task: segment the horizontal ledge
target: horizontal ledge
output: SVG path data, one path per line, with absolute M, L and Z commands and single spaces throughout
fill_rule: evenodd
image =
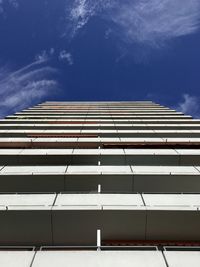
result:
M 36 142 L 32 141 L 26 142 L 27 141 L 17 142 L 9 142 L 11 141 L 4 142 L 0 142 L 0 148 L 99 148 L 97 147 L 105 148 L 109 148 L 114 149 L 119 148 L 123 149 L 128 148 L 156 148 L 160 149 L 165 148 L 170 148 L 174 149 L 179 148 L 183 149 L 185 148 L 196 149 L 200 149 L 200 142 L 194 142 L 190 141 L 182 142 L 164 142 L 166 141 L 160 142 L 105 142 L 92 142 L 92 139 L 90 143 L 89 141 L 83 142 L 79 142 L 77 141 L 73 142 L 65 141 L 67 142 L 60 141 L 62 142 L 49 142 L 51 141 L 43 142 Z

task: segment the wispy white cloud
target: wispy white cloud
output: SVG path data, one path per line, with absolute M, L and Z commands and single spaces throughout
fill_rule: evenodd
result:
M 198 0 L 151 0 L 139 0 L 135 1 L 124 1 L 126 2 L 121 9 L 113 9 L 111 19 L 119 28 L 120 34 L 123 33 L 123 37 L 126 41 L 131 42 L 137 42 L 141 43 L 155 46 L 159 46 L 165 41 L 173 39 L 173 38 L 191 34 L 198 30 L 199 25 L 200 13 L 200 1 Z
M 50 58 L 54 55 L 55 51 L 55 49 L 53 48 L 48 49 L 50 50 L 43 50 L 35 56 L 35 60 L 40 62 L 44 62 L 50 60 Z
M 2 7 L 3 3 L 3 0 L 0 0 L 0 13 L 1 15 L 4 11 L 3 6 Z
M 17 0 L 0 0 L 0 14 L 4 14 L 6 12 L 5 8 L 5 4 L 6 4 L 16 9 L 19 7 L 19 4 Z
M 35 56 L 35 60 L 40 62 L 44 62 L 48 60 L 49 58 L 49 57 L 46 50 L 41 51 L 40 53 Z
M 177 105 L 176 109 L 184 113 L 184 114 L 188 114 L 193 116 L 194 117 L 200 117 L 200 97 L 194 96 L 192 96 L 188 94 L 184 94 L 182 97 L 182 101 Z
M 74 32 L 72 33 L 75 33 L 87 23 L 91 16 L 95 15 L 97 9 L 96 4 L 98 2 L 94 1 L 91 4 L 90 1 L 84 0 L 75 0 L 73 8 L 70 11 L 70 18 L 73 23 L 74 23 L 73 28 Z
M 50 47 L 49 53 L 51 56 L 55 53 L 55 49 L 52 47 L 51 49 Z
M 59 61 L 65 62 L 70 66 L 74 64 L 74 62 L 73 57 L 71 53 L 66 51 L 67 50 L 55 50 L 52 46 L 52 48 L 40 51 L 37 55 L 36 53 L 35 60 L 38 62 L 43 63 L 49 61 L 53 59 L 55 59 Z
M 67 50 L 64 50 L 60 51 L 60 52 L 58 57 L 60 61 L 66 61 L 69 65 L 73 65 L 74 61 L 73 60 L 72 54 L 66 51 Z
M 148 45 L 155 47 L 159 47 L 165 42 L 174 38 L 194 33 L 199 29 L 200 15 L 200 0 L 129 0 L 122 1 L 118 0 L 110 0 L 106 1 L 96 0 L 75 0 L 70 12 L 68 16 L 73 27 L 73 33 L 75 33 L 83 27 L 89 20 L 92 16 L 99 16 L 109 22 L 109 27 L 111 27 L 111 21 L 113 26 L 112 31 L 117 37 L 126 42 L 131 43 L 136 43 Z
M 112 4 L 112 0 L 74 0 L 72 5 L 69 5 L 67 1 L 67 9 L 66 11 L 67 15 L 67 19 L 69 19 L 71 23 L 72 37 L 82 28 L 87 24 L 91 17 L 92 17 L 98 14 L 98 13 L 106 8 L 110 7 L 110 4 Z
M 56 70 L 53 68 L 43 65 L 41 61 L 36 61 L 28 65 L 15 71 L 10 70 L 6 68 L 0 68 L 0 100 L 1 98 L 0 107 L 0 115 L 3 116 L 9 113 L 14 112 L 39 101 L 44 97 L 50 94 L 54 93 L 58 86 L 58 85 L 55 79 L 50 78 L 51 75 L 55 74 Z
M 8 3 L 12 6 L 17 9 L 19 7 L 19 3 L 18 0 L 7 0 Z M 6 0 L 4 0 L 4 1 L 5 1 Z

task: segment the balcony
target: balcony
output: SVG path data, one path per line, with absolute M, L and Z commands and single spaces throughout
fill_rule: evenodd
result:
M 48 194 L 0 194 L 0 241 L 1 245 L 19 245 L 40 246 L 44 245 L 91 246 L 95 246 L 97 241 L 96 233 L 99 228 L 101 231 L 102 243 L 116 242 L 136 242 L 140 239 L 140 243 L 153 240 L 156 241 L 168 242 L 192 241 L 199 242 L 200 238 L 199 228 L 200 220 L 200 194 L 105 194 L 101 193 L 95 194 L 71 194 L 61 193 L 57 195 L 50 193 Z

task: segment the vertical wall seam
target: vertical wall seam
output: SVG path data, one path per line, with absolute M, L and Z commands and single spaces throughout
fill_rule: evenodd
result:
M 169 265 L 167 261 L 167 259 L 163 251 L 162 250 L 162 255 L 164 259 L 166 266 L 169 267 Z
M 37 251 L 36 250 L 31 261 L 30 266 L 31 267 L 32 267 L 36 256 Z

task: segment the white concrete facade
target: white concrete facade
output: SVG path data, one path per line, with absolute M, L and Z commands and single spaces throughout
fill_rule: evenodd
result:
M 0 120 L 0 266 L 16 267 L 65 266 L 106 266 L 171 267 L 200 266 L 200 125 L 200 121 L 189 116 L 150 101 L 135 101 L 131 102 L 46 102 L 14 114 Z

